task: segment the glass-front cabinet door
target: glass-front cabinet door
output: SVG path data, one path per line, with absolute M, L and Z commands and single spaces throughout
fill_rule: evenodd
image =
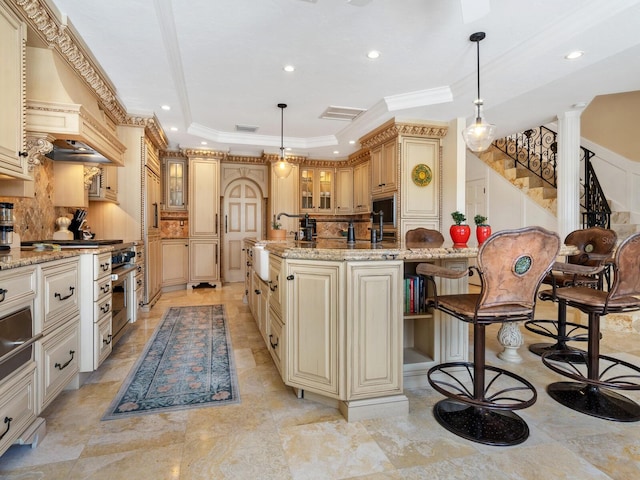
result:
M 314 211 L 314 174 L 316 172 L 312 169 L 305 168 L 301 170 L 301 179 L 300 183 L 301 195 L 301 210 L 309 212 L 310 211 Z
M 186 188 L 186 163 L 185 159 L 165 159 L 165 208 L 169 210 L 187 210 L 186 197 L 187 193 Z
M 333 213 L 335 208 L 334 203 L 334 169 L 302 167 L 300 171 L 301 212 L 306 213 Z

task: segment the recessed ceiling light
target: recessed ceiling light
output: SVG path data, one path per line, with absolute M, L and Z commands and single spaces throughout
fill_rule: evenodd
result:
M 176 127 L 171 127 L 170 130 L 176 132 L 174 131 L 178 131 L 178 128 Z
M 584 55 L 584 52 L 582 51 L 575 51 L 568 53 L 564 58 L 568 60 L 571 60 L 579 58 Z
M 334 155 L 338 155 L 340 152 L 338 150 L 334 150 L 333 153 Z
M 355 140 L 349 140 L 349 142 L 348 142 L 350 145 L 354 145 L 356 143 Z
M 574 104 L 573 103 L 572 107 L 578 109 L 586 108 L 587 104 L 586 102 L 579 102 Z
M 373 50 L 367 53 L 367 57 L 370 59 L 375 59 L 379 58 L 380 54 L 380 52 L 376 50 Z
M 209 144 L 205 141 L 201 141 L 201 145 L 206 145 Z
M 292 152 L 292 148 L 290 147 L 286 147 L 285 150 L 286 151 L 290 152 L 291 150 Z
M 283 70 L 287 72 L 291 72 L 295 71 L 295 67 L 292 65 L 287 65 L 283 67 Z
M 171 110 L 171 107 L 168 105 L 163 105 L 162 104 L 161 109 L 167 111 Z

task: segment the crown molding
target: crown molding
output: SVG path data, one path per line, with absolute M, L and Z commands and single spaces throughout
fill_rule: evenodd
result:
M 118 123 L 124 123 L 127 117 L 126 111 L 116 96 L 115 89 L 97 63 L 92 58 L 90 51 L 84 45 L 80 37 L 75 34 L 72 29 L 57 17 L 44 0 L 9 0 L 14 6 L 17 12 L 48 46 L 58 51 L 61 55 L 84 81 L 96 95 L 101 105 L 110 116 Z

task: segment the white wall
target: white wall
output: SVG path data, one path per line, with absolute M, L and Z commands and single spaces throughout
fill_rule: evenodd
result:
M 487 196 L 487 212 L 488 222 L 491 226 L 492 232 L 529 226 L 539 226 L 558 232 L 556 216 L 540 206 L 519 189 L 492 169 L 473 154 L 467 151 L 466 164 L 466 178 L 467 182 L 481 179 L 485 181 Z M 473 225 L 473 219 L 468 219 L 470 224 Z

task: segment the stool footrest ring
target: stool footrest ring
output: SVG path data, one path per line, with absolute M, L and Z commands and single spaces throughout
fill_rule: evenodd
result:
M 566 330 L 564 335 L 560 335 L 559 331 L 558 320 L 539 319 L 541 320 L 530 320 L 525 322 L 524 325 L 526 329 L 534 333 L 565 342 L 570 341 L 581 341 L 583 342 L 588 340 L 588 327 L 577 323 L 569 322 L 564 322 Z
M 474 364 L 470 362 L 451 362 L 434 366 L 427 373 L 428 380 L 432 387 L 443 395 L 458 402 L 481 408 L 496 410 L 515 410 L 527 408 L 535 403 L 537 396 L 536 389 L 530 382 L 519 376 L 501 368 L 485 365 L 484 370 L 484 390 L 479 398 L 474 395 L 474 386 L 477 380 L 474 376 Z
M 587 352 L 575 351 L 570 352 L 561 351 L 559 352 L 548 352 L 542 355 L 542 363 L 555 372 L 579 382 L 599 387 L 603 387 L 620 390 L 640 390 L 640 367 L 616 358 L 604 355 L 598 355 L 598 369 L 600 373 L 589 371 L 589 360 Z

